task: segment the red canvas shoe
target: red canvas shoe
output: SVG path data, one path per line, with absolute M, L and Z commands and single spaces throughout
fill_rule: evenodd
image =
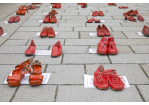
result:
M 95 23 L 100 23 L 100 19 L 95 19 Z
M 3 29 L 4 28 L 0 27 L 0 37 L 3 33 Z
M 107 54 L 108 41 L 108 37 L 105 37 L 101 38 L 101 39 L 99 43 L 97 43 L 97 53 L 100 54 Z
M 46 15 L 43 21 L 43 23 L 50 23 L 50 15 Z
M 114 37 L 113 36 L 109 38 L 108 49 L 108 54 L 118 54 L 118 49 L 117 51 L 115 40 L 114 42 Z
M 142 32 L 144 35 L 145 36 L 149 36 L 149 26 L 148 28 L 145 24 L 142 31 Z
M 139 22 L 140 21 L 144 21 L 144 19 L 141 15 L 137 15 L 138 17 Z
M 9 20 L 8 19 L 8 23 L 13 23 L 14 21 L 14 16 L 11 16 Z
M 40 34 L 40 37 L 44 37 L 48 36 L 48 27 L 46 25 L 42 30 Z
M 50 14 L 59 14 L 54 10 L 53 10 L 48 13 Z
M 97 36 L 104 36 L 105 35 L 104 32 L 103 28 L 99 25 L 98 25 L 97 29 L 96 27 Z
M 54 3 L 52 6 L 52 8 L 56 8 L 57 3 Z
M 131 10 L 125 13 L 122 14 L 126 15 L 130 15 L 131 12 L 133 12 L 133 10 Z
M 89 23 L 93 23 L 91 22 L 95 21 L 95 18 L 92 18 L 87 21 L 85 22 Z
M 36 46 L 33 40 L 31 40 L 30 46 L 26 49 L 25 54 L 26 55 L 34 55 L 35 53 Z
M 104 16 L 103 12 L 101 11 L 99 11 L 98 14 L 100 16 Z
M 57 23 L 57 20 L 55 15 L 53 13 L 51 16 L 50 23 Z
M 61 42 L 59 41 L 57 42 L 53 45 L 52 50 L 51 56 L 53 57 L 57 57 L 61 55 L 62 53 L 62 49 Z
M 19 22 L 20 21 L 20 17 L 19 16 L 15 16 L 13 22 Z
M 48 37 L 55 37 L 55 33 L 52 27 L 49 27 L 48 30 Z
M 129 13 L 131 14 L 128 15 L 133 16 L 137 16 L 135 15 L 139 14 L 137 10 L 134 11 Z
M 136 22 L 137 21 L 134 17 L 130 16 L 130 17 L 127 15 L 125 15 L 125 20 L 130 20 L 128 21 Z
M 92 16 L 97 16 L 97 11 L 93 11 Z
M 56 6 L 56 8 L 61 8 L 61 3 L 57 3 Z
M 107 27 L 103 24 L 102 27 L 104 31 L 104 33 L 106 36 L 110 36 L 111 35 Z

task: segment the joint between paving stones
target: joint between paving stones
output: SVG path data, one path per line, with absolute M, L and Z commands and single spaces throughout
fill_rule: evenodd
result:
M 141 65 L 142 64 L 138 64 L 146 76 L 148 78 L 149 78 L 148 74 L 147 74 Z
M 54 102 L 56 102 L 56 101 L 58 90 L 59 85 L 57 85 L 55 93 Z
M 86 65 L 85 63 L 84 66 L 84 74 L 87 74 Z
M 112 62 L 108 54 L 107 56 L 110 63 L 111 65 L 112 63 Z
M 63 64 L 64 53 L 63 55 L 62 53 L 61 64 Z
M 123 31 L 121 31 L 126 38 L 127 39 L 129 39 L 125 34 Z
M 49 64 L 46 64 L 43 72 L 46 73 L 46 72 L 48 65 Z
M 17 87 L 14 93 L 9 102 L 12 102 L 20 86 L 17 86 Z
M 80 31 L 79 30 L 78 35 L 79 39 L 81 39 Z
M 142 95 L 138 87 L 137 86 L 136 84 L 135 86 L 143 102 L 145 102 L 145 100 Z

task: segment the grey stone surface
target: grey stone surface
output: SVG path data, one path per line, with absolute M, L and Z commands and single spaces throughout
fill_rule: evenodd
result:
M 87 27 L 93 26 L 102 25 L 104 24 L 106 26 L 117 26 L 121 27 L 121 24 L 117 23 L 86 23 Z
M 86 20 L 86 16 L 68 16 L 70 15 L 66 16 L 67 15 L 63 16 L 62 15 L 62 19 L 75 19 L 82 20 Z M 74 10 L 73 9 L 73 11 L 74 11 Z
M 148 45 L 149 44 L 148 39 L 115 39 L 116 44 L 119 45 Z
M 94 16 L 95 19 L 107 20 L 111 20 L 114 19 L 110 16 Z M 93 16 L 87 16 L 87 19 L 93 18 Z
M 149 64 L 142 64 L 141 66 L 149 78 L 149 70 L 148 67 L 149 69 Z
M 123 25 L 121 26 L 128 27 L 142 27 L 142 30 L 144 25 L 148 25 L 148 24 L 144 22 L 145 23 L 139 22 L 129 22 L 125 23 L 119 23 Z
M 143 35 L 138 35 L 137 32 L 122 32 L 129 38 L 149 38 L 149 37 L 147 37 Z
M 113 31 L 126 31 L 130 32 L 131 30 L 131 32 L 135 31 L 140 32 L 142 31 L 142 27 L 111 27 Z
M 18 46 L 22 46 L 26 44 L 28 40 L 6 40 L 8 41 L 3 44 L 5 46 L 12 46 L 17 45 Z
M 70 23 L 59 23 L 58 27 L 59 26 L 74 26 L 72 27 L 80 26 L 78 27 L 82 26 L 83 27 L 84 26 L 85 28 L 85 23 L 72 23 L 74 24 Z
M 141 93 L 143 97 L 146 102 L 149 102 L 149 90 L 148 92 L 149 85 L 137 85 L 138 89 L 139 87 L 140 93 Z
M 144 54 L 144 53 L 147 54 L 149 53 L 149 49 L 148 45 L 144 45 L 140 46 L 136 45 L 138 46 L 134 45 L 130 47 L 134 50 L 135 53 Z

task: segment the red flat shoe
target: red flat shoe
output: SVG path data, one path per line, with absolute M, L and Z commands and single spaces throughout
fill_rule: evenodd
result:
M 42 30 L 40 34 L 40 37 L 44 37 L 48 36 L 48 27 L 46 25 Z
M 56 8 L 61 8 L 61 3 L 57 3 Z
M 31 9 L 36 9 L 36 5 L 31 5 Z
M 62 49 L 61 42 L 59 41 L 57 42 L 53 45 L 52 50 L 51 56 L 53 57 L 57 57 L 61 55 L 62 53 Z
M 21 13 L 21 9 L 20 9 L 15 13 L 18 15 L 22 14 Z
M 117 8 L 122 9 L 124 8 L 124 6 L 120 6 Z
M 100 23 L 100 19 L 95 19 L 95 23 Z
M 112 3 L 113 6 L 116 6 L 116 3 Z
M 35 53 L 36 46 L 33 40 L 31 40 L 31 42 L 28 48 L 26 49 L 25 54 L 25 55 L 30 56 L 30 55 L 34 55 Z
M 96 27 L 97 36 L 104 36 L 105 35 L 104 32 L 103 28 L 99 25 L 98 25 L 97 29 Z
M 13 23 L 14 21 L 14 16 L 11 16 L 9 20 L 8 19 L 8 23 Z
M 52 8 L 56 8 L 57 3 L 54 3 L 52 6 Z
M 20 17 L 19 16 L 15 16 L 13 22 L 19 22 L 20 21 Z
M 27 10 L 24 6 L 24 8 L 21 12 L 20 15 L 24 15 L 29 12 Z
M 99 11 L 98 14 L 100 16 L 104 16 L 103 12 L 101 11 Z
M 100 65 L 96 70 L 94 73 L 94 78 L 98 76 L 98 74 L 105 71 L 104 66 L 102 65 Z
M 55 15 L 53 13 L 51 16 L 50 23 L 57 23 L 57 20 Z
M 138 17 L 139 22 L 140 21 L 144 21 L 144 19 L 141 15 L 137 15 Z
M 46 15 L 43 21 L 43 23 L 50 23 L 50 15 Z
M 0 27 L 0 37 L 3 33 L 3 29 L 4 28 Z
M 97 53 L 100 54 L 107 54 L 108 41 L 108 37 L 105 37 L 101 38 L 101 39 L 99 43 L 97 43 Z
M 87 21 L 85 22 L 89 23 L 93 23 L 91 22 L 95 21 L 95 18 L 92 18 Z
M 109 6 L 114 5 L 112 3 L 108 3 L 108 5 L 111 5 Z
M 114 37 L 113 36 L 109 38 L 108 49 L 108 54 L 118 54 L 118 49 L 117 51 L 115 40 L 114 42 Z
M 106 36 L 110 36 L 111 35 L 107 27 L 103 24 L 102 27 L 104 31 L 104 33 Z
M 130 20 L 128 21 L 136 22 L 137 20 L 133 17 L 132 16 L 130 17 L 127 15 L 125 15 L 125 20 Z
M 145 24 L 142 31 L 142 32 L 144 35 L 145 36 L 149 36 L 149 26 L 148 28 Z
M 55 37 L 55 33 L 52 27 L 49 27 L 48 30 L 48 37 Z
M 48 13 L 50 14 L 59 14 L 54 10 L 53 10 Z
M 31 66 L 33 70 L 33 72 L 30 72 L 31 76 L 30 74 L 29 79 L 30 85 L 41 85 L 43 79 L 42 70 L 41 72 L 42 65 L 41 67 L 41 62 L 40 62 L 37 60 L 35 60 L 35 61 L 31 63 Z
M 81 8 L 86 8 L 87 7 L 87 3 L 81 3 Z
M 128 9 L 128 6 L 123 6 L 123 8 Z
M 97 16 L 97 11 L 93 11 L 92 16 Z
M 133 10 L 131 10 L 123 14 L 126 15 L 130 15 L 131 12 L 133 12 Z
M 135 15 L 139 14 L 137 10 L 136 10 L 132 12 L 128 15 L 133 16 L 137 16 Z

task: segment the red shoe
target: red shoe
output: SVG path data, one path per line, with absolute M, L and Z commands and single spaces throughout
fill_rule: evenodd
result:
M 97 53 L 100 54 L 107 54 L 108 41 L 108 37 L 105 37 L 101 38 L 101 39 L 99 43 L 97 43 Z
M 120 6 L 117 8 L 122 9 L 124 8 L 124 6 Z
M 12 15 L 8 21 L 8 23 L 13 23 L 14 19 L 14 15 L 13 17 Z
M 97 77 L 99 73 L 106 71 L 105 70 L 103 65 L 100 65 L 96 70 L 94 73 L 94 77 Z
M 111 5 L 109 6 L 114 5 L 112 3 L 108 3 L 108 5 Z
M 144 18 L 140 15 L 138 15 L 138 20 L 140 21 L 144 21 Z
M 43 21 L 43 23 L 50 23 L 50 15 L 46 15 Z
M 137 16 L 135 15 L 139 14 L 137 10 L 136 10 L 132 12 L 128 15 L 133 16 Z
M 55 15 L 51 15 L 50 23 L 57 23 L 57 20 Z
M 123 14 L 126 15 L 130 15 L 131 12 L 133 12 L 133 10 L 131 10 Z
M 56 8 L 56 4 L 57 5 L 55 2 L 52 6 L 52 8 Z
M 34 55 L 35 53 L 36 46 L 33 40 L 31 40 L 30 46 L 26 49 L 25 54 L 26 55 Z
M 36 9 L 36 5 L 31 5 L 31 9 Z
M 99 25 L 98 25 L 97 29 L 96 27 L 97 36 L 104 36 L 105 35 L 104 32 L 103 28 Z
M 51 56 L 53 57 L 57 57 L 61 55 L 62 53 L 62 49 L 61 42 L 59 41 L 57 42 L 53 45 L 52 50 Z
M 95 19 L 95 23 L 100 23 L 101 22 L 100 19 Z
M 98 14 L 100 16 L 104 16 L 103 12 L 101 11 L 99 11 Z
M 93 11 L 92 16 L 97 16 L 97 11 Z
M 114 42 L 114 37 L 113 36 L 109 38 L 108 49 L 108 54 L 118 54 L 118 49 L 117 51 L 115 40 Z
M 29 12 L 27 10 L 24 6 L 24 8 L 21 12 L 20 15 L 24 15 Z
M 61 8 L 61 3 L 57 3 L 56 8 Z
M 4 28 L 0 27 L 0 37 L 3 33 L 3 29 Z
M 48 36 L 48 27 L 46 25 L 42 30 L 40 34 L 40 37 L 44 37 Z
M 123 8 L 127 9 L 129 7 L 127 6 L 123 6 Z
M 127 15 L 125 15 L 125 20 L 130 20 L 128 21 L 136 22 L 137 20 L 133 17 L 132 16 L 130 17 Z
M 87 3 L 82 3 L 81 6 L 81 8 L 86 8 L 87 7 Z
M 15 16 L 13 22 L 19 22 L 20 21 L 20 17 L 19 16 Z
M 142 31 L 142 32 L 144 35 L 145 36 L 149 36 L 149 26 L 148 28 L 145 24 Z
M 95 21 L 95 18 L 92 18 L 87 21 L 85 22 L 89 23 L 93 23 L 91 22 Z
M 55 33 L 52 27 L 49 27 L 48 30 L 48 37 L 55 37 Z
M 50 14 L 59 14 L 54 10 L 53 10 L 48 13 Z
M 21 13 L 21 9 L 20 9 L 15 13 L 18 15 L 22 14 Z
M 107 27 L 103 24 L 102 27 L 104 31 L 104 33 L 106 36 L 110 36 L 111 35 Z
M 116 6 L 116 3 L 112 3 L 112 5 Z

